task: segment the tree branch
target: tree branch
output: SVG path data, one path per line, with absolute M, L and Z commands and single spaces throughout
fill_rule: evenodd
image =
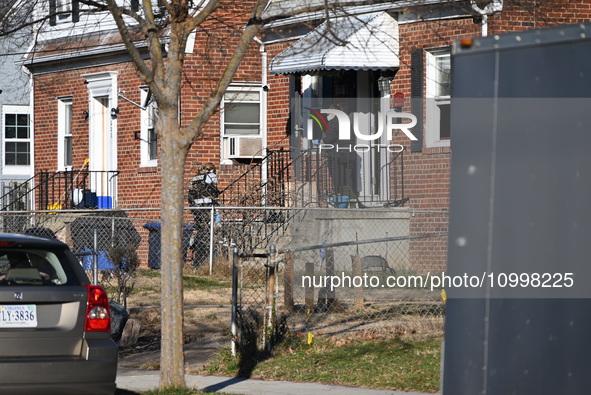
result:
M 253 23 L 247 24 L 233 53 L 227 64 L 226 68 L 218 82 L 214 91 L 203 106 L 199 112 L 185 129 L 184 138 L 184 144 L 191 144 L 195 139 L 201 136 L 201 129 L 218 107 L 224 94 L 229 86 L 245 55 L 250 44 L 264 25 L 261 23 L 251 22 Z M 262 12 L 263 12 L 269 0 L 257 0 L 250 21 L 260 21 Z
M 221 1 L 219 0 L 210 0 L 198 13 L 196 16 L 192 17 L 187 23 L 187 27 L 189 32 L 193 31 L 195 29 L 199 26 L 209 17 L 210 17 L 219 6 Z
M 117 4 L 115 0 L 107 0 L 107 6 L 114 19 L 120 34 L 122 40 L 129 53 L 132 60 L 138 69 L 140 73 L 146 82 L 152 79 L 152 72 L 143 59 L 138 48 L 135 45 L 130 31 L 123 19 L 123 13 L 121 8 Z

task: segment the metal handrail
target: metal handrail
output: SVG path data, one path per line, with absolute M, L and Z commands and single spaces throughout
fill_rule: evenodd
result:
M 17 197 L 13 199 L 2 207 L 1 211 L 5 211 L 23 199 L 26 199 L 36 193 L 38 209 L 51 209 L 76 208 L 72 200 L 72 195 L 75 189 L 91 191 L 92 185 L 88 185 L 88 180 L 99 177 L 102 174 L 106 175 L 108 179 L 107 183 L 110 183 L 114 177 L 118 176 L 119 170 L 103 171 L 75 171 L 67 170 L 55 172 L 43 171 L 39 172 L 27 180 L 13 187 L 6 193 L 0 197 L 3 201 L 15 191 L 19 191 L 26 187 L 26 192 L 18 193 Z M 32 183 L 33 187 L 29 187 Z

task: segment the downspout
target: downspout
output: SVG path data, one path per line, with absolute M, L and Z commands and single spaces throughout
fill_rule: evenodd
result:
M 110 160 L 111 160 L 111 170 L 115 171 L 118 169 L 119 155 L 118 148 L 119 150 L 118 137 L 119 133 L 118 126 L 118 116 L 119 112 L 118 101 L 119 96 L 118 91 L 118 85 L 119 83 L 117 74 L 111 76 L 111 90 L 110 94 L 111 98 L 111 109 L 110 132 L 110 142 L 112 151 Z M 117 179 L 114 175 L 107 179 L 107 190 L 106 194 L 111 197 L 111 201 L 107 208 L 113 208 L 117 207 L 118 196 Z M 113 108 L 116 110 L 114 118 L 112 114 Z
M 261 56 L 261 83 L 262 87 L 261 98 L 262 115 L 261 120 L 261 135 L 262 149 L 261 151 L 264 162 L 261 171 L 261 183 L 265 186 L 263 189 L 263 206 L 266 206 L 267 200 L 266 187 L 268 180 L 267 155 L 268 153 L 266 141 L 267 141 L 267 93 L 269 89 L 267 81 L 267 55 L 265 45 L 256 35 L 253 39 L 259 45 L 259 49 Z
M 31 153 L 30 151 L 31 159 L 30 166 L 31 172 L 30 177 L 33 178 L 31 184 L 30 189 L 32 192 L 31 196 L 31 200 L 28 205 L 27 210 L 35 210 L 35 193 L 36 189 L 34 174 L 35 176 L 35 159 L 36 139 L 34 138 L 35 134 L 35 115 L 34 107 L 35 103 L 34 100 L 35 96 L 34 91 L 34 85 L 33 72 L 23 65 L 22 70 L 28 75 L 29 81 L 28 83 L 29 87 L 29 115 L 31 143 Z M 36 208 L 39 209 L 47 209 L 45 208 Z M 4 168 L 2 168 L 2 172 L 4 172 Z
M 477 5 L 475 0 L 470 0 L 470 3 L 473 10 L 478 13 L 481 18 L 482 37 L 486 37 L 488 34 L 488 17 L 498 12 L 502 11 L 503 7 L 503 0 L 493 0 L 483 8 L 481 8 Z

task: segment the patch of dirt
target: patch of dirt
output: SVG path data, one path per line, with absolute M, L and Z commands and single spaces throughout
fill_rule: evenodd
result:
M 220 348 L 229 344 L 230 340 L 228 330 L 230 326 L 231 308 L 231 283 L 228 287 L 212 286 L 206 286 L 190 289 L 184 288 L 184 337 L 185 363 L 188 371 L 194 371 L 198 370 L 209 361 Z M 137 343 L 133 345 L 119 348 L 119 365 L 124 367 L 140 369 L 158 369 L 160 362 L 161 334 L 161 322 L 160 303 L 161 281 L 159 273 L 148 270 L 141 270 L 136 273 L 134 289 L 127 299 L 129 318 L 138 320 L 140 324 L 140 331 Z M 200 275 L 207 278 L 209 273 L 193 273 L 193 269 L 186 274 Z M 223 280 L 228 281 L 223 277 L 216 277 Z M 216 281 L 215 275 L 212 279 Z
M 416 337 L 437 335 L 443 333 L 444 320 L 442 315 L 431 315 L 421 306 L 410 305 L 403 309 L 394 303 L 385 305 L 366 306 L 362 309 L 353 311 L 311 312 L 301 308 L 287 315 L 287 323 L 289 330 L 298 333 L 312 332 L 317 335 L 338 338 L 352 336 L 359 333 L 393 337 L 405 335 Z M 197 372 L 212 359 L 220 348 L 230 345 L 231 290 L 230 284 L 226 287 L 227 277 L 219 274 L 210 278 L 208 273 L 193 273 L 202 277 L 223 281 L 223 286 L 215 285 L 205 285 L 184 290 L 185 303 L 184 316 L 184 344 L 186 372 Z M 160 277 L 155 273 L 147 272 L 137 277 L 135 288 L 127 303 L 130 317 L 139 321 L 141 325 L 138 342 L 132 346 L 119 348 L 120 366 L 139 369 L 158 369 L 160 364 L 161 319 L 160 308 Z M 402 312 L 415 312 L 412 314 L 402 314 Z
M 188 373 L 201 369 L 215 354 L 220 348 L 229 344 L 230 338 L 226 333 L 230 323 L 230 307 L 195 307 L 184 309 L 184 338 L 185 364 Z M 160 347 L 161 343 L 160 308 L 132 307 L 129 309 L 130 317 L 138 320 L 141 324 L 140 335 L 137 343 L 131 346 L 119 348 L 119 365 L 124 367 L 140 369 L 158 369 L 160 362 Z

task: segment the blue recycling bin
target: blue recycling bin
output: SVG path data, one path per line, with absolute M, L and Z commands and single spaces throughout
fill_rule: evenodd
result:
M 97 251 L 98 257 L 98 270 L 114 270 L 114 265 L 108 255 L 106 251 Z M 80 252 L 83 254 L 82 263 L 84 270 L 93 270 L 94 259 L 94 255 L 92 249 L 82 249 Z
M 147 223 L 142 226 L 149 231 L 148 244 L 149 244 L 148 255 L 148 267 L 154 269 L 161 269 L 161 223 Z M 182 247 L 183 257 L 184 261 L 186 258 L 193 229 L 193 226 L 185 225 L 183 229 Z
M 337 208 L 347 208 L 349 203 L 349 196 L 341 195 L 335 195 L 333 198 L 334 203 Z

